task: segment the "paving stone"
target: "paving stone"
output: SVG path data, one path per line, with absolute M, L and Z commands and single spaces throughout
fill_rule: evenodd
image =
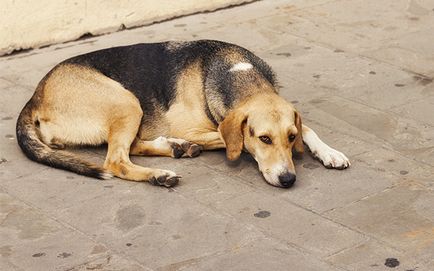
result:
M 332 256 L 328 257 L 327 260 L 336 266 L 339 266 L 348 270 L 374 270 L 372 271 L 381 270 L 398 270 L 402 271 L 415 270 L 430 270 L 425 268 L 423 263 L 416 261 L 401 251 L 392 248 L 378 241 L 371 239 L 365 243 Z M 395 262 L 395 267 L 388 266 L 385 264 L 391 262 Z
M 0 58 L 0 87 L 3 95 L 0 104 L 0 270 L 279 270 L 393 270 L 383 264 L 389 259 L 389 264 L 400 263 L 394 270 L 433 270 L 433 211 L 434 124 L 431 117 L 434 69 L 432 35 L 434 18 L 432 0 L 352 0 L 278 0 L 274 1 L 257 1 L 248 5 L 184 17 L 148 26 L 52 46 Z M 72 56 L 108 47 L 144 42 L 156 42 L 168 40 L 192 40 L 201 38 L 224 40 L 242 45 L 264 58 L 274 69 L 281 85 L 281 95 L 296 106 L 306 124 L 315 130 L 325 142 L 346 154 L 352 160 L 352 167 L 346 171 L 327 170 L 307 152 L 301 159 L 295 160 L 298 181 L 292 189 L 280 189 L 266 184 L 252 156 L 244 153 L 236 163 L 227 163 L 224 151 L 207 152 L 194 159 L 175 159 L 163 157 L 132 157 L 133 161 L 140 165 L 173 170 L 183 176 L 179 185 L 170 189 L 119 180 L 99 181 L 35 163 L 26 158 L 17 145 L 15 134 L 15 123 L 21 109 L 31 96 L 38 82 L 57 63 Z M 105 158 L 106 147 L 70 150 L 86 159 L 102 165 Z
M 402 179 L 407 180 L 411 180 L 424 182 L 428 186 L 434 185 L 434 168 L 411 159 L 401 154 L 393 151 L 381 148 L 374 150 L 355 156 L 354 160 L 367 165 L 370 167 L 374 167 L 380 172 L 389 172 L 401 177 Z
M 426 116 L 430 116 L 434 114 L 434 95 L 421 100 L 415 101 L 404 105 L 404 106 L 391 110 L 398 114 L 407 118 L 413 119 L 418 121 L 419 123 L 427 125 L 434 127 L 434 120 Z M 434 84 L 433 89 L 434 91 Z
M 2 124 L 3 122 L 3 118 L 8 117 L 18 117 L 20 111 L 24 106 L 25 104 L 31 97 L 33 95 L 34 89 L 28 88 L 21 86 L 15 86 L 3 89 L 8 92 L 8 98 L 0 100 L 0 113 L 2 116 Z M 15 128 L 14 126 L 10 128 Z
M 123 181 L 118 179 L 106 180 L 99 180 L 78 175 L 73 173 L 60 171 L 56 169 L 49 168 L 37 174 L 37 177 L 33 174 L 28 175 L 21 178 L 6 180 L 0 184 L 5 190 L 19 198 L 25 200 L 35 206 L 51 214 L 56 214 L 62 210 L 102 195 L 109 194 L 114 190 L 120 193 L 123 191 L 129 191 L 135 183 Z
M 1 229 L 0 233 L 1 247 L 1 264 L 16 270 L 64 270 L 86 261 L 88 261 L 103 256 L 108 250 L 108 248 L 65 226 L 48 217 L 39 211 L 13 198 L 4 192 L 0 192 L 0 209 Z
M 67 270 L 74 271 L 100 270 L 121 271 L 149 271 L 153 270 L 137 263 L 132 262 L 130 259 L 126 259 L 116 254 L 110 254 L 112 255 L 107 255 L 103 257 L 83 264 L 72 268 Z
M 432 159 L 428 156 L 432 149 L 434 135 L 432 128 L 421 125 L 411 119 L 407 119 L 396 115 L 389 114 L 383 111 L 377 110 L 361 104 L 337 97 L 332 96 L 327 99 L 318 99 L 311 101 L 315 103 L 315 108 L 328 113 L 348 123 L 355 128 L 368 134 L 369 138 L 374 134 L 373 144 L 384 142 L 383 146 L 387 146 L 402 153 L 408 154 L 415 158 L 427 163 L 430 163 Z M 319 120 L 320 116 L 314 119 Z
M 237 248 L 221 254 L 196 259 L 192 259 L 182 262 L 172 264 L 158 269 L 162 271 L 175 270 L 215 270 L 217 266 L 221 270 L 306 270 L 336 270 L 335 268 L 321 261 L 312 261 L 312 258 L 289 246 L 274 242 L 268 239 L 263 239 L 242 248 Z
M 430 29 L 409 33 L 400 37 L 395 40 L 388 41 L 378 49 L 370 51 L 364 52 L 364 55 L 385 61 L 401 67 L 404 67 L 409 70 L 432 77 L 434 74 L 434 68 L 432 68 L 432 64 L 433 54 L 432 50 L 433 46 L 424 43 L 424 37 L 427 35 L 431 35 L 434 29 L 432 26 Z M 431 25 L 433 24 L 434 20 L 431 15 Z M 398 55 L 401 57 L 396 57 Z
M 14 82 L 12 82 L 8 80 L 1 78 L 0 79 L 0 88 L 3 89 L 8 88 L 14 85 Z
M 265 196 L 261 191 L 249 193 L 236 198 L 230 199 L 223 203 L 216 204 L 216 208 L 223 211 L 244 222 L 258 227 L 271 236 L 284 240 L 320 257 L 326 256 L 359 243 L 365 240 L 364 236 L 341 225 L 330 221 L 308 210 L 296 206 L 278 197 L 287 192 L 282 189 L 280 190 L 275 190 L 274 195 Z
M 385 242 L 391 246 L 408 254 L 420 260 L 425 261 L 432 258 L 434 251 L 434 213 L 428 202 L 432 201 L 434 195 L 432 187 L 427 187 L 422 183 L 410 180 L 384 192 L 348 205 L 348 206 L 324 214 L 334 221 L 347 225 L 352 228 L 356 229 Z
M 394 108 L 400 108 L 414 102 L 432 97 L 433 91 L 429 91 L 429 89 L 433 90 L 432 85 L 425 85 L 432 79 L 430 79 L 409 73 L 404 73 L 402 78 L 394 78 L 387 81 L 382 79 L 378 85 L 364 85 L 341 95 L 355 101 L 380 110 L 387 110 L 395 112 Z M 395 76 L 397 74 L 390 71 L 389 75 Z M 407 118 L 409 117 L 405 115 L 401 115 Z
M 288 31 L 295 34 L 303 36 L 321 43 L 331 44 L 341 49 L 346 49 L 358 52 L 375 48 L 381 47 L 384 41 L 392 40 L 405 34 L 417 31 L 421 29 L 429 30 L 433 20 L 431 9 L 429 4 L 422 8 L 425 14 L 416 15 L 412 14 L 412 6 L 418 5 L 416 1 L 409 2 L 404 0 L 394 1 L 391 0 L 379 2 L 371 0 L 367 1 L 360 0 L 351 2 L 343 1 L 335 1 L 322 5 L 294 12 L 292 15 L 299 20 L 293 23 Z
M 356 160 L 352 160 L 352 166 L 344 171 L 325 169 L 319 162 L 309 157 L 302 160 L 302 165 L 297 170 L 297 181 L 295 187 L 286 193 L 282 193 L 281 197 L 286 200 L 297 204 L 315 212 L 321 213 L 334 208 L 342 207 L 366 197 L 380 192 L 391 187 L 401 179 L 399 177 L 387 172 L 382 172 L 375 167 L 371 167 L 360 163 Z
M 57 217 L 83 232 L 93 236 L 97 240 L 119 251 L 127 251 L 128 255 L 144 265 L 154 268 L 197 257 L 204 256 L 236 247 L 241 247 L 254 241 L 263 235 L 253 227 L 238 223 L 234 219 L 215 212 L 196 203 L 169 189 L 158 187 L 154 187 L 148 184 L 139 183 L 129 190 L 118 191 L 95 198 L 61 211 Z

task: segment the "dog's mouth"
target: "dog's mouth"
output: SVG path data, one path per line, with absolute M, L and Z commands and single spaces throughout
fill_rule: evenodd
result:
M 293 174 L 291 175 L 294 175 L 292 179 L 279 178 L 279 176 L 272 176 L 271 174 L 265 173 L 261 171 L 263 177 L 265 182 L 270 185 L 275 187 L 288 189 L 294 186 L 295 184 L 295 175 Z

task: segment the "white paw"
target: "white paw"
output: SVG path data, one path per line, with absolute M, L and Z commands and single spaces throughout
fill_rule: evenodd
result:
M 320 159 L 323 164 L 326 168 L 343 169 L 348 168 L 351 164 L 348 158 L 342 153 L 332 148 L 328 147 L 314 153 L 318 159 Z

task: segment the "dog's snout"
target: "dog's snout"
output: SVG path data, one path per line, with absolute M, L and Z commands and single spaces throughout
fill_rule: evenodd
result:
M 286 173 L 279 175 L 279 181 L 282 186 L 282 187 L 287 188 L 291 187 L 295 182 L 296 180 L 296 175 L 288 172 L 289 173 Z

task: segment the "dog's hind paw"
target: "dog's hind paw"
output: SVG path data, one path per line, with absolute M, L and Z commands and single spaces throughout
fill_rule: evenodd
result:
M 199 156 L 202 150 L 202 148 L 200 145 L 192 143 L 182 139 L 169 138 L 168 141 L 172 149 L 172 155 L 174 158 L 189 157 L 195 157 Z
M 199 156 L 202 150 L 202 148 L 200 145 L 192 143 L 186 141 L 181 145 L 183 150 L 184 150 L 186 156 L 191 157 L 195 157 Z
M 165 171 L 168 173 L 163 174 L 165 175 L 155 176 L 148 180 L 151 185 L 159 186 L 172 187 L 178 184 L 181 177 L 182 176 L 177 175 L 173 172 L 169 171 Z

